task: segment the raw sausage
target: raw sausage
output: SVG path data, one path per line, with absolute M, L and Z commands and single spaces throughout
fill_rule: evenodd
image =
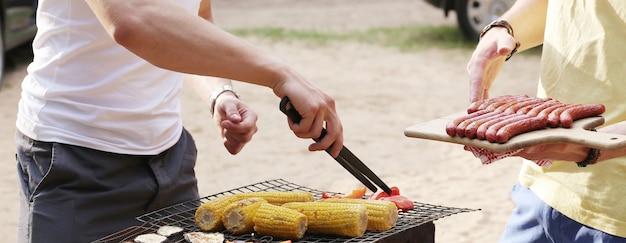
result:
M 468 126 L 475 121 L 482 119 L 487 119 L 492 116 L 497 115 L 497 113 L 485 110 L 483 111 L 488 111 L 481 115 L 468 119 L 465 120 L 458 124 L 456 128 L 456 135 L 462 137 L 464 137 L 466 128 Z
M 574 106 L 563 111 L 559 116 L 562 127 L 569 128 L 572 126 L 574 120 L 582 118 L 590 117 L 599 115 L 605 112 L 605 107 L 601 104 L 586 104 L 584 105 L 580 105 Z
M 526 117 L 528 118 L 518 120 L 514 122 L 508 124 L 499 129 L 496 134 L 495 138 L 495 142 L 502 144 L 508 141 L 512 137 L 519 134 L 535 130 L 541 129 L 546 127 L 548 120 L 540 117 Z
M 478 111 L 480 112 L 475 112 L 470 114 L 459 117 L 447 123 L 446 128 L 446 133 L 450 136 L 455 136 L 456 134 L 456 129 L 460 123 L 467 119 L 471 119 L 472 118 L 490 112 L 488 111 Z
M 490 126 L 489 127 L 485 133 L 485 137 L 487 141 L 494 143 L 496 142 L 496 135 L 498 130 L 506 125 L 513 123 L 517 121 L 525 119 L 529 117 L 529 116 L 522 114 L 513 114 L 508 118 L 494 124 Z
M 484 124 L 485 123 L 496 120 L 501 118 L 506 117 L 506 114 L 494 112 L 491 112 L 495 115 L 479 119 L 471 123 L 464 129 L 465 131 L 465 137 L 472 139 L 477 137 L 478 128 Z

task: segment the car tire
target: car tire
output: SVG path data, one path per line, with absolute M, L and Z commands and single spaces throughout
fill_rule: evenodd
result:
M 1 27 L 0 29 L 0 89 L 2 88 L 4 77 L 4 72 L 6 68 L 6 61 L 5 59 L 6 57 L 5 48 L 4 31 Z M 3 26 L 3 24 L 1 20 L 0 22 L 0 26 Z
M 481 32 L 484 26 L 497 19 L 512 6 L 515 0 L 455 0 L 455 11 L 457 15 L 457 21 L 461 31 L 467 40 L 478 41 Z

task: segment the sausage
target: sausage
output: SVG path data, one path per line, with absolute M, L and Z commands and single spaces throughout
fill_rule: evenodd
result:
M 555 110 L 562 107 L 566 106 L 568 105 L 563 103 L 557 102 L 559 103 L 554 104 L 551 106 L 547 107 L 539 112 L 539 114 L 537 114 L 537 117 L 541 117 L 547 120 L 549 116 L 549 114 L 553 112 Z
M 498 140 L 496 140 L 497 131 L 501 128 L 508 124 L 514 123 L 514 122 L 528 118 L 529 116 L 522 114 L 512 114 L 507 118 L 489 126 L 485 133 L 485 137 L 487 141 L 494 143 Z
M 505 109 L 505 113 L 510 114 L 515 114 L 513 113 L 521 114 L 525 114 L 530 110 L 540 104 L 544 102 L 544 99 L 536 98 L 530 98 L 524 102 L 521 102 L 514 106 L 510 107 L 506 110 Z
M 495 139 L 496 142 L 501 144 L 506 142 L 512 137 L 519 134 L 527 132 L 544 128 L 547 126 L 548 120 L 541 117 L 535 117 L 527 116 L 526 118 L 515 121 L 508 124 L 499 129 L 496 134 Z
M 543 111 L 560 103 L 556 100 L 550 99 L 545 102 L 541 103 L 536 106 L 535 106 L 527 112 L 526 113 L 527 115 L 535 117 L 537 116 Z
M 509 100 L 513 100 L 518 98 L 529 97 L 525 95 L 502 95 L 504 96 L 499 96 L 482 100 L 474 102 L 467 108 L 468 115 L 477 111 L 486 109 L 487 107 L 496 103 L 499 103 L 504 102 Z
M 466 127 L 475 121 L 482 119 L 487 119 L 492 116 L 497 115 L 497 113 L 485 110 L 483 111 L 487 111 L 481 115 L 473 117 L 469 119 L 467 119 L 458 124 L 456 128 L 456 135 L 462 137 L 466 136 L 465 135 Z M 482 111 L 478 111 L 481 112 L 482 114 Z
M 525 96 L 510 96 L 512 97 L 494 102 L 484 107 L 484 109 L 493 111 L 506 109 L 507 108 L 511 106 L 529 99 L 529 97 Z
M 476 138 L 482 140 L 486 140 L 486 131 L 493 125 L 501 121 L 512 117 L 516 115 L 517 114 L 500 114 L 502 115 L 498 117 L 490 120 L 481 124 L 480 125 L 476 130 L 476 135 L 475 133 Z
M 488 111 L 478 111 L 480 112 L 475 112 L 470 114 L 459 117 L 448 122 L 446 126 L 446 133 L 450 136 L 455 136 L 456 134 L 456 129 L 459 124 L 465 120 L 470 119 L 474 117 L 479 116 L 483 114 L 490 112 Z
M 574 120 L 577 120 L 583 118 L 595 116 L 599 115 L 605 112 L 605 107 L 601 104 L 583 104 L 577 105 L 569 108 L 563 111 L 559 116 L 560 122 L 563 127 L 568 128 L 572 126 Z
M 465 137 L 470 138 L 470 139 L 477 138 L 478 130 L 480 127 L 484 127 L 483 125 L 490 122 L 495 121 L 499 119 L 503 119 L 507 117 L 507 115 L 502 113 L 492 112 L 494 115 L 477 120 L 466 126 L 465 131 Z M 484 130 L 483 132 L 483 138 L 480 139 L 484 139 Z
M 571 107 L 576 106 L 576 104 L 567 104 L 567 105 L 554 109 L 553 111 L 548 114 L 548 126 L 551 127 L 558 127 L 561 123 L 560 116 L 562 112 Z

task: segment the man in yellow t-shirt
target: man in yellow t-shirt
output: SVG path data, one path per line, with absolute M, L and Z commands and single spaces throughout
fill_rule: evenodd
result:
M 602 104 L 606 106 L 605 123 L 597 132 L 626 134 L 626 97 L 623 93 L 626 89 L 626 0 L 597 0 L 581 1 L 559 0 L 518 0 L 510 10 L 484 32 L 468 64 L 468 71 L 470 75 L 470 101 L 476 101 L 488 97 L 488 91 L 508 56 L 517 51 L 522 51 L 543 44 L 541 79 L 538 86 L 537 97 L 550 97 L 565 103 Z M 525 149 L 518 155 L 529 160 L 548 159 L 557 160 L 548 168 L 541 167 L 530 161 L 524 161 L 519 177 L 519 183 L 512 188 L 511 195 L 516 206 L 501 238 L 500 242 L 626 242 L 626 149 L 601 151 L 574 144 L 548 144 Z

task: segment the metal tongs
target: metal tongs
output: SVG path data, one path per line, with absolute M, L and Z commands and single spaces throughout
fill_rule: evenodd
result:
M 376 186 L 380 187 L 383 191 L 391 195 L 391 189 L 372 171 L 357 157 L 350 151 L 347 147 L 343 146 L 339 154 L 335 159 L 342 166 L 373 192 L 376 192 L 378 188 Z M 295 110 L 288 97 L 284 97 L 280 103 L 280 110 L 290 118 L 295 123 L 299 123 L 303 117 Z M 312 139 L 318 143 L 326 134 L 326 129 L 323 127 L 320 137 Z M 331 147 L 330 147 L 325 150 L 328 154 L 331 154 Z

